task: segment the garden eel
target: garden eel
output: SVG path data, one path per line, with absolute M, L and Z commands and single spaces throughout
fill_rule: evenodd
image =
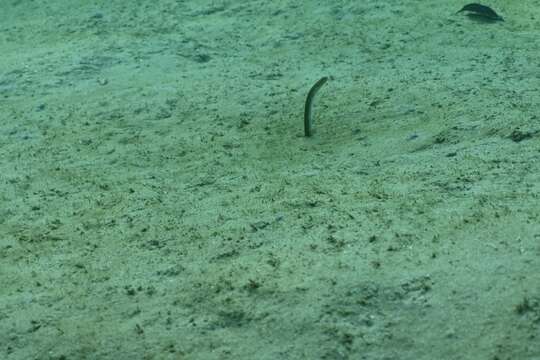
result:
M 312 112 L 313 100 L 316 94 L 321 87 L 326 83 L 329 78 L 325 76 L 318 80 L 311 88 L 308 93 L 305 104 L 304 115 L 304 132 L 306 137 L 310 137 L 312 134 Z

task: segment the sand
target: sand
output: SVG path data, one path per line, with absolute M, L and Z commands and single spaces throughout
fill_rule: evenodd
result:
M 539 1 L 508 2 L 500 0 L 489 3 L 506 21 L 487 22 L 454 13 L 465 4 L 457 1 L 208 1 L 51 1 L 4 1 L 0 15 L 0 358 L 9 360 L 130 359 L 540 359 L 540 41 Z M 303 106 L 308 89 L 323 75 L 333 78 L 318 92 L 314 105 L 314 136 L 303 137 Z

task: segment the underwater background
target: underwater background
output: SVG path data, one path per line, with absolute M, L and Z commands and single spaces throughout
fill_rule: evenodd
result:
M 262 1 L 158 0 L 154 1 L 10 0 L 0 4 L 0 360 L 125 359 L 540 359 L 540 1 L 490 1 L 489 5 L 504 21 L 458 12 L 467 2 L 414 0 L 364 1 Z M 314 136 L 304 137 L 304 104 L 309 88 L 324 75 L 331 78 L 317 94 L 313 106 Z

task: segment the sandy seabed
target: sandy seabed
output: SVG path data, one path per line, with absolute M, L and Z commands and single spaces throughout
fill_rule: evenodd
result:
M 420 0 L 364 1 L 194 1 L 31 1 L 3 1 L 0 17 L 0 359 L 13 360 L 129 359 L 385 359 L 539 360 L 540 354 L 540 29 L 539 0 L 512 2 L 493 0 L 490 4 L 506 21 L 487 22 L 456 13 L 465 3 Z M 314 137 L 303 137 L 303 106 L 308 89 L 322 76 L 332 77 L 316 96 L 314 107 Z

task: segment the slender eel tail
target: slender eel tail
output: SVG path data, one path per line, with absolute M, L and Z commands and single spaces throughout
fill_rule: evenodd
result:
M 308 93 L 305 104 L 304 113 L 304 132 L 306 137 L 310 137 L 312 134 L 312 112 L 313 100 L 317 92 L 327 81 L 329 77 L 323 77 L 317 81 L 311 88 Z

